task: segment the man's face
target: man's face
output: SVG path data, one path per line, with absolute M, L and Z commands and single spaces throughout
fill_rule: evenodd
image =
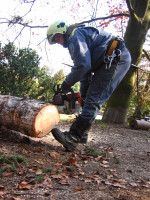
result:
M 52 41 L 55 43 L 57 43 L 63 46 L 64 42 L 64 39 L 62 34 L 58 33 L 56 34 L 55 34 Z

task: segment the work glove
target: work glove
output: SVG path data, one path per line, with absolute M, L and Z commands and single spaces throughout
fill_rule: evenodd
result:
M 68 82 L 64 81 L 61 86 L 62 91 L 66 93 L 70 91 L 71 89 L 70 85 L 66 83 Z

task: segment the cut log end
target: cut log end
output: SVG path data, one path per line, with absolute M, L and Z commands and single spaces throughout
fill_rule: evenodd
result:
M 59 121 L 59 114 L 56 106 L 51 104 L 47 104 L 46 102 L 43 102 L 35 100 L 26 99 L 18 97 L 15 97 L 7 95 L 0 95 L 0 125 L 3 126 L 7 127 L 9 129 L 20 132 L 20 133 L 33 137 L 42 137 L 49 133 L 52 129 Z
M 33 136 L 31 133 L 31 136 L 36 137 L 42 137 L 46 135 L 51 131 L 55 124 L 57 124 L 59 121 L 59 114 L 57 109 L 56 106 L 52 105 L 48 105 L 44 107 L 40 110 L 35 118 L 35 122 L 34 127 L 35 131 L 33 132 Z

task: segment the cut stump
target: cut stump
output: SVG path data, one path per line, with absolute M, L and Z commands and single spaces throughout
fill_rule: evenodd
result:
M 48 104 L 48 103 L 35 100 L 32 100 L 24 98 L 17 97 L 6 95 L 0 95 L 0 126 L 4 126 L 12 130 L 21 132 L 23 134 L 33 137 L 42 137 L 48 134 L 52 129 L 59 121 L 59 113 L 56 106 L 52 104 Z

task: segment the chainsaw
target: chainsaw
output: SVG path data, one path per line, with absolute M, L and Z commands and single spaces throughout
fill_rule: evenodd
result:
M 53 104 L 56 105 L 60 114 L 79 114 L 81 107 L 81 97 L 79 92 L 74 92 L 72 88 L 70 90 L 68 93 L 63 92 L 61 88 L 61 84 L 54 84 L 53 90 L 54 92 L 53 100 Z

